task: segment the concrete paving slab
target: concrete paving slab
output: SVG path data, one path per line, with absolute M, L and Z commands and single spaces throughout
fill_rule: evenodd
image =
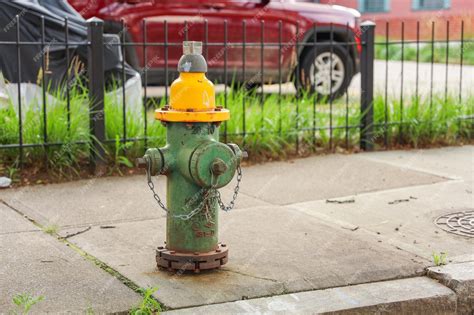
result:
M 112 229 L 101 229 L 97 227 L 69 239 L 84 250 L 105 262 L 142 287 L 158 286 L 157 298 L 167 306 L 173 308 L 187 307 L 212 303 L 218 303 L 285 293 L 310 290 L 419 275 L 428 262 L 387 245 L 378 243 L 375 238 L 364 235 L 357 235 L 343 229 L 330 227 L 301 212 L 277 206 L 244 209 L 221 215 L 221 225 L 220 240 L 228 244 L 230 251 L 229 263 L 220 270 L 198 274 L 172 274 L 157 270 L 155 260 L 155 248 L 163 242 L 165 234 L 165 221 L 162 217 L 154 220 L 121 223 Z
M 412 278 L 381 282 L 313 291 L 296 293 L 270 297 L 225 303 L 171 311 L 163 313 L 168 315 L 205 314 L 302 314 L 407 314 L 456 314 L 456 296 L 452 291 L 437 282 L 425 277 Z
M 164 212 L 158 207 L 147 185 L 145 175 L 136 175 L 138 176 L 96 178 L 67 183 L 28 187 L 3 191 L 0 198 L 13 207 L 30 216 L 43 225 L 57 225 L 61 227 L 112 224 L 116 222 L 153 219 L 164 216 Z M 235 207 L 242 208 L 258 205 L 265 205 L 266 203 L 241 193 Z M 165 177 L 161 176 L 154 178 L 158 193 L 162 196 L 166 195 L 165 187 L 166 187 Z M 225 200 L 230 199 L 233 182 L 222 193 Z
M 277 162 L 245 168 L 245 174 L 241 189 L 246 194 L 273 204 L 282 205 L 306 201 L 337 197 L 366 192 L 390 189 L 409 186 L 435 183 L 446 180 L 437 176 L 416 171 L 408 171 L 402 168 L 367 160 L 356 155 L 341 155 L 336 154 L 325 156 L 317 156 L 284 162 Z
M 448 147 L 433 149 L 416 150 L 394 151 L 389 151 L 365 153 L 358 155 L 370 161 L 385 163 L 408 170 L 414 170 L 434 174 L 441 176 L 455 179 L 460 178 L 470 181 L 474 181 L 474 146 L 470 145 L 459 147 Z
M 295 204 L 290 206 L 316 218 L 343 228 L 354 230 L 352 234 L 369 234 L 381 242 L 387 243 L 432 261 L 432 253 L 447 252 L 448 260 L 460 262 L 474 260 L 474 239 L 449 233 L 436 226 L 433 220 L 442 215 L 474 207 L 474 197 L 469 191 L 472 187 L 472 182 L 456 181 L 448 181 L 431 185 L 412 187 L 345 197 L 339 200 L 355 200 L 351 203 L 328 203 L 324 200 Z
M 458 300 L 458 314 L 474 314 L 474 262 L 466 262 L 468 263 L 451 264 L 429 268 L 427 275 L 438 280 L 443 284 L 456 292 Z
M 41 230 L 19 214 L 15 212 L 4 204 L 0 203 L 0 235 L 5 234 L 23 232 L 39 231 Z
M 98 313 L 126 311 L 140 301 L 140 296 L 127 287 L 114 277 L 108 274 L 81 256 L 63 243 L 40 231 L 26 232 L 16 231 L 13 233 L 0 235 L 0 313 L 7 313 L 15 309 L 11 299 L 16 295 L 26 293 L 35 296 L 43 296 L 44 300 L 40 302 L 31 309 L 32 313 L 64 313 L 68 312 L 77 313 L 83 313 L 88 310 Z M 2 207 L 1 212 L 2 222 L 6 217 L 7 221 L 17 223 L 17 214 L 13 210 L 9 213 Z M 27 224 L 33 225 L 25 220 Z

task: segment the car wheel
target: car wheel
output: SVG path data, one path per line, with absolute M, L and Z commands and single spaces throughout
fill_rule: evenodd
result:
M 351 57 L 344 47 L 336 43 L 332 45 L 332 55 L 330 45 L 313 47 L 303 54 L 301 64 L 299 86 L 298 90 L 307 91 L 318 94 L 318 99 L 335 99 L 343 95 L 346 91 L 353 77 L 353 70 Z

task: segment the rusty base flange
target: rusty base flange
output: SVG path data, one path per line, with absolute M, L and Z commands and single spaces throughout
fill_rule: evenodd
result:
M 218 248 L 213 251 L 202 253 L 197 252 L 193 253 L 184 253 L 171 250 L 160 246 L 156 252 L 156 260 L 158 268 L 170 270 L 171 271 L 176 270 L 200 272 L 201 270 L 205 270 L 218 268 L 227 263 L 228 259 L 228 247 L 224 244 L 218 244 Z

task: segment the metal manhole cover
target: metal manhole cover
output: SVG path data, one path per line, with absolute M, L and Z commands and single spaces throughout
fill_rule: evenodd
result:
M 470 209 L 464 211 L 456 212 L 440 216 L 435 220 L 435 224 L 442 229 L 450 233 L 470 237 L 474 237 L 474 210 Z

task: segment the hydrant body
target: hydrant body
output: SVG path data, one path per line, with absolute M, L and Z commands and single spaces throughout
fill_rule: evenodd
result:
M 219 143 L 219 126 L 222 121 L 229 119 L 229 111 L 215 105 L 214 85 L 205 77 L 207 66 L 200 52 L 200 42 L 184 42 L 184 54 L 179 63 L 180 76 L 172 85 L 170 91 L 170 105 L 156 111 L 155 116 L 167 127 L 167 143 L 165 147 L 148 149 L 144 158 L 147 163 L 149 176 L 162 174 L 167 176 L 167 220 L 166 243 L 158 248 L 156 259 L 159 267 L 175 270 L 193 270 L 197 272 L 204 269 L 210 269 L 219 267 L 227 262 L 228 252 L 226 245 L 218 243 L 218 210 L 222 205 L 217 189 L 227 185 L 233 178 L 236 170 L 240 170 L 240 162 L 243 154 L 236 145 Z M 159 197 L 155 194 L 155 198 L 162 205 Z

